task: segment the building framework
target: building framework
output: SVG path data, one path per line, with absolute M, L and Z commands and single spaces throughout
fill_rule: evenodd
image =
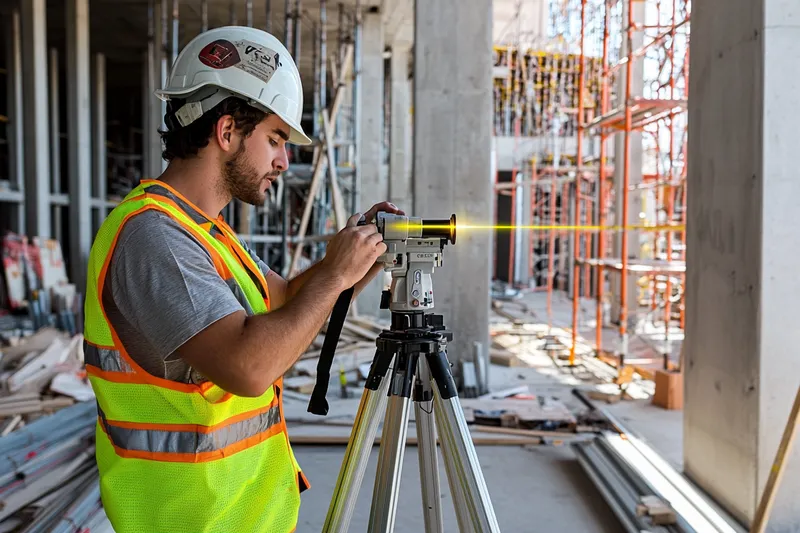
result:
M 527 52 L 521 62 L 509 47 L 495 48 L 496 64 L 509 70 L 495 73 L 495 133 L 519 138 L 535 134 L 547 140 L 516 168 L 509 182 L 496 180 L 497 201 L 505 195 L 531 202 L 519 212 L 520 201 L 511 200 L 513 224 L 542 228 L 528 230 L 521 250 L 514 249 L 522 240 L 510 238 L 507 280 L 517 287 L 547 292 L 548 323 L 553 326 L 553 292 L 564 291 L 572 302 L 570 364 L 574 364 L 581 330 L 594 327 L 594 352 L 622 370 L 626 365 L 631 335 L 650 341 L 660 360 L 647 362 L 642 366 L 672 368 L 680 364 L 672 350 L 674 340 L 681 340 L 684 321 L 685 233 L 688 71 L 690 3 L 686 0 L 551 0 L 549 37 L 556 52 Z M 528 276 L 515 276 L 511 266 L 521 252 Z M 581 316 L 581 298 L 595 300 L 593 316 Z M 537 65 L 567 65 L 549 77 Z M 617 335 L 603 341 L 603 326 L 615 325 Z M 555 58 L 532 61 L 527 58 Z
M 354 212 L 358 203 L 358 143 L 361 18 L 361 0 L 333 3 L 327 0 L 200 1 L 192 5 L 176 0 L 142 0 L 117 7 L 123 15 L 110 12 L 109 3 L 69 0 L 62 6 L 48 6 L 44 0 L 25 0 L 0 6 L 3 36 L 0 75 L 4 98 L 0 105 L 0 232 L 56 239 L 66 252 L 71 281 L 82 288 L 91 241 L 108 212 L 143 179 L 157 177 L 165 167 L 158 130 L 163 127 L 164 105 L 152 93 L 165 82 L 182 45 L 200 32 L 230 23 L 262 27 L 282 39 L 292 55 L 313 75 L 308 78 L 303 126 L 315 142 L 309 147 L 292 147 L 288 169 L 272 187 L 264 206 L 245 206 L 234 200 L 222 214 L 263 259 L 286 274 L 303 268 L 322 255 L 325 243 L 343 224 L 344 212 Z M 143 21 L 145 32 L 130 35 L 124 46 L 137 50 L 127 65 L 106 54 L 108 43 L 91 31 L 92 15 L 99 20 L 131 19 L 130 28 Z M 313 51 L 301 50 L 301 43 L 313 42 Z M 119 75 L 124 69 L 128 86 L 122 87 Z M 143 70 L 131 73 L 130 64 Z

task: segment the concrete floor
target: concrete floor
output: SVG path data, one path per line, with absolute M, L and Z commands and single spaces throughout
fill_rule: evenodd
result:
M 505 532 L 560 532 L 602 533 L 620 531 L 620 525 L 610 509 L 581 468 L 568 445 L 556 446 L 478 446 L 477 451 L 501 530 Z M 562 401 L 576 414 L 585 408 L 572 394 L 572 388 L 591 385 L 591 377 L 555 365 L 550 357 L 529 346 L 519 346 L 525 354 L 526 367 L 503 367 L 492 365 L 490 372 L 490 386 L 493 391 L 526 384 L 533 394 L 554 397 Z M 295 455 L 311 481 L 312 487 L 303 496 L 297 533 L 319 532 L 322 528 L 345 450 L 345 446 L 312 446 L 294 445 Z M 652 406 L 648 400 L 627 400 L 614 405 L 603 405 L 631 430 L 644 439 L 678 469 L 682 466 L 682 412 L 668 411 Z M 395 532 L 423 532 L 424 528 L 421 507 L 419 465 L 416 446 L 409 446 L 404 454 L 403 471 Z M 351 525 L 350 531 L 367 531 L 379 447 L 375 445 Z M 440 455 L 440 472 L 443 514 L 446 532 L 458 532 L 457 525 L 442 460 Z M 336 387 L 332 384 L 329 395 L 331 410 L 327 418 L 347 418 L 355 413 L 358 400 L 335 400 Z M 286 401 L 286 417 L 302 417 L 306 406 L 301 402 Z M 529 294 L 524 298 L 535 308 L 544 294 Z M 296 429 L 295 434 L 309 431 L 309 426 Z
M 477 451 L 501 530 L 505 532 L 564 532 L 609 533 L 619 531 L 617 520 L 582 470 L 567 447 L 552 447 L 480 446 Z M 297 533 L 318 533 L 322 529 L 343 456 L 345 447 L 323 447 L 295 446 L 295 455 L 310 477 L 312 489 L 304 493 Z M 421 513 L 420 479 L 416 447 L 407 447 L 404 457 L 395 532 L 424 532 L 424 523 Z M 378 453 L 377 445 L 373 451 L 349 531 L 367 531 Z M 442 509 L 446 532 L 459 532 L 440 454 L 440 477 Z

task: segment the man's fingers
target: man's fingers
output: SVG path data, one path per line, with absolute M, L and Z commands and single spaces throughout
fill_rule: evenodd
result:
M 382 242 L 383 238 L 381 234 L 376 232 L 376 233 L 369 236 L 367 240 L 368 243 L 372 245 L 377 245 Z
M 346 224 L 346 227 L 356 227 L 362 216 L 362 214 L 360 213 L 355 213 L 355 214 L 351 216 L 348 220 Z

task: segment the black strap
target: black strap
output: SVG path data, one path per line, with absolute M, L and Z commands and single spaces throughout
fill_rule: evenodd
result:
M 329 408 L 326 397 L 334 355 L 352 298 L 355 289 L 351 287 L 340 294 L 333 308 L 324 340 L 317 366 L 316 382 L 308 406 L 308 412 L 323 416 L 327 415 Z

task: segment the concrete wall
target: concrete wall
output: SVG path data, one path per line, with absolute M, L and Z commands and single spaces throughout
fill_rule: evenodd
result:
M 795 125 L 800 117 L 796 99 L 800 86 L 796 72 L 800 56 L 800 5 L 790 0 L 707 0 L 693 4 L 689 121 L 689 189 L 687 228 L 687 299 L 684 452 L 685 472 L 743 521 L 751 521 L 764 486 L 800 379 L 795 370 L 800 333 L 794 309 L 800 295 L 800 283 L 796 275 L 800 234 L 795 223 L 800 186 L 795 171 L 796 136 Z M 800 450 L 791 455 L 767 530 L 773 532 L 796 531 L 800 522 Z
M 380 13 L 367 11 L 363 15 L 362 46 L 360 97 L 360 134 L 361 144 L 359 148 L 360 184 L 359 211 L 364 212 L 376 203 L 387 200 L 389 196 L 388 180 L 384 163 L 383 149 L 384 123 L 383 117 L 384 87 L 384 38 L 382 17 Z M 384 282 L 384 276 L 379 276 L 365 288 L 358 297 L 358 310 L 363 313 L 373 315 L 379 314 L 380 295 Z
M 491 150 L 492 145 L 491 124 L 492 99 L 491 84 L 491 36 L 492 0 L 443 0 L 438 2 L 417 1 L 414 58 L 414 199 L 416 215 L 424 217 L 449 217 L 451 213 L 473 220 L 491 220 L 493 204 Z M 443 313 L 445 322 L 454 332 L 455 338 L 448 352 L 451 360 L 472 359 L 473 342 L 480 342 L 486 354 L 489 346 L 488 316 L 490 305 L 489 289 L 492 244 L 491 231 L 475 231 L 458 233 L 456 245 L 446 247 L 443 267 L 434 274 L 436 312 Z

